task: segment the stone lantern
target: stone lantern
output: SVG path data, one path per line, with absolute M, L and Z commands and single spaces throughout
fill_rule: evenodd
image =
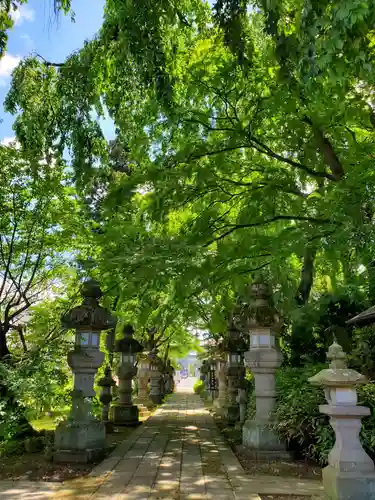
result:
M 245 379 L 243 379 L 240 384 L 239 386 L 238 393 L 236 400 L 239 406 L 239 419 L 235 424 L 236 429 L 241 430 L 243 426 L 246 419 L 247 406 L 248 402 L 248 393 Z
M 155 347 L 149 355 L 150 359 L 150 394 L 149 396 L 154 405 L 158 405 L 162 403 L 163 399 L 162 388 L 162 380 L 163 382 L 162 373 L 162 362 L 157 355 L 158 351 Z
M 138 408 L 141 410 L 142 414 L 149 415 L 148 408 L 152 408 L 153 404 L 149 396 L 149 390 L 150 368 L 150 362 L 149 353 L 143 353 L 138 354 L 138 368 L 137 372 L 138 386 L 138 394 L 136 400 Z
M 209 392 L 209 369 L 208 360 L 203 360 L 202 363 L 200 371 L 200 378 L 202 381 L 204 385 L 204 392 L 206 396 Z
M 216 374 L 216 362 L 217 361 L 212 358 L 211 357 L 208 361 L 208 388 L 211 400 L 214 401 L 216 394 L 217 387 Z
M 109 410 L 112 399 L 111 389 L 116 385 L 115 381 L 113 380 L 110 366 L 106 366 L 105 370 L 104 375 L 98 382 L 98 386 L 100 386 L 101 390 L 99 398 L 103 405 L 102 412 L 102 422 L 104 423 L 107 433 L 113 432 L 113 422 L 109 418 Z
M 132 403 L 132 378 L 136 375 L 137 371 L 135 364 L 137 353 L 142 352 L 142 346 L 133 336 L 134 331 L 132 325 L 125 325 L 123 332 L 123 338 L 117 341 L 115 345 L 115 352 L 120 353 L 120 364 L 118 370 L 119 386 L 118 390 L 119 396 L 119 400 L 117 404 L 113 405 L 112 410 L 113 421 L 115 426 L 131 426 L 139 424 L 139 418 L 138 407 Z
M 170 359 L 168 359 L 165 365 L 165 378 L 164 382 L 165 388 L 165 393 L 168 394 L 172 394 L 174 390 L 174 369 L 171 363 Z
M 246 348 L 246 346 L 240 335 L 240 331 L 235 326 L 232 320 L 231 320 L 228 326 L 228 336 L 227 349 L 228 349 L 226 366 L 227 386 L 227 411 L 226 416 L 229 425 L 234 425 L 240 419 L 240 410 L 239 403 L 237 400 L 239 390 L 245 377 L 246 371 L 243 359 L 243 353 Z
M 375 476 L 374 463 L 364 450 L 360 442 L 359 435 L 361 427 L 361 418 L 370 415 L 370 409 L 362 406 L 357 406 L 357 386 L 366 382 L 365 377 L 354 370 L 347 369 L 346 356 L 341 346 L 335 342 L 329 347 L 327 357 L 331 362 L 328 369 L 323 370 L 309 379 L 310 383 L 320 386 L 324 389 L 326 399 L 328 404 L 319 406 L 320 411 L 330 417 L 330 423 L 335 432 L 335 444 L 328 457 L 328 466 L 323 469 L 323 483 L 325 495 L 329 500 L 369 500 L 375 498 Z
M 72 409 L 67 420 L 59 424 L 55 432 L 54 454 L 53 459 L 57 462 L 80 462 L 85 463 L 95 460 L 102 455 L 105 445 L 105 426 L 92 415 L 92 399 L 95 395 L 94 386 L 94 379 L 98 369 L 104 361 L 104 355 L 99 349 L 101 331 L 115 327 L 115 320 L 108 310 L 98 305 L 102 294 L 99 284 L 92 279 L 83 284 L 82 290 L 83 302 L 80 306 L 75 307 L 66 315 L 62 317 L 62 325 L 69 329 L 75 329 L 75 345 L 74 350 L 68 353 L 68 363 L 73 373 L 74 379 L 72 397 Z
M 282 355 L 277 345 L 276 339 L 280 326 L 280 319 L 273 305 L 271 288 L 263 282 L 255 282 L 249 288 L 249 301 L 241 306 L 241 318 L 250 337 L 249 351 L 245 352 L 245 364 L 251 371 L 254 377 L 256 405 L 255 419 L 247 419 L 243 426 L 243 444 L 254 452 L 256 456 L 275 456 L 284 454 L 285 447 L 276 434 L 270 427 L 271 421 L 271 415 L 275 407 L 276 395 L 276 380 L 275 375 L 282 362 Z
M 217 360 L 216 370 L 218 383 L 218 397 L 214 400 L 214 405 L 219 416 L 223 416 L 226 414 L 227 404 L 227 387 L 226 364 L 226 360 L 225 353 L 221 353 L 221 356 Z

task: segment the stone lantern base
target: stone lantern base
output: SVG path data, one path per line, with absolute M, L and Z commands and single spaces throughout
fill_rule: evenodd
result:
M 269 422 L 265 422 L 254 420 L 246 420 L 242 428 L 242 442 L 247 451 L 255 458 L 263 459 L 280 458 L 289 459 L 290 455 L 286 450 L 286 445 L 282 442 L 274 431 L 270 427 Z
M 137 405 L 113 405 L 112 408 L 112 419 L 115 426 L 134 426 L 139 425 L 139 411 Z
M 375 474 L 364 474 L 358 471 L 348 472 L 342 472 L 335 468 L 329 465 L 323 469 L 322 474 L 325 497 L 328 500 L 372 500 L 375 498 Z
M 53 461 L 57 463 L 67 463 L 71 462 L 78 463 L 89 463 L 97 460 L 103 457 L 106 449 L 106 433 L 104 424 L 96 420 L 76 421 L 68 419 L 68 420 L 59 424 L 55 432 L 55 441 L 54 446 L 55 450 L 53 454 Z
M 161 405 L 163 402 L 163 396 L 160 394 L 150 394 L 150 396 L 149 396 L 151 400 L 154 405 Z

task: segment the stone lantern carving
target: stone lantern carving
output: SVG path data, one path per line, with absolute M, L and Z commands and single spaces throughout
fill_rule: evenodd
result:
M 68 354 L 68 363 L 73 372 L 74 380 L 72 396 L 72 409 L 67 420 L 59 424 L 55 432 L 54 455 L 54 462 L 79 462 L 86 463 L 96 459 L 101 455 L 105 446 L 105 426 L 92 415 L 92 399 L 95 395 L 94 386 L 94 379 L 98 369 L 104 361 L 104 355 L 99 349 L 101 331 L 115 327 L 115 321 L 109 311 L 98 304 L 102 294 L 99 284 L 92 279 L 83 284 L 81 293 L 84 299 L 81 305 L 72 309 L 68 314 L 62 317 L 62 325 L 69 329 L 75 329 L 75 349 Z
M 157 355 L 158 351 L 155 347 L 150 353 L 150 394 L 149 396 L 154 405 L 158 405 L 162 403 L 163 399 L 162 388 L 163 379 L 162 368 L 163 370 L 162 362 Z
M 132 403 L 132 380 L 138 371 L 135 366 L 136 354 L 142 351 L 142 346 L 133 336 L 134 331 L 132 325 L 125 325 L 123 332 L 123 338 L 117 341 L 115 345 L 115 352 L 120 353 L 120 365 L 118 369 L 119 387 L 118 389 L 119 399 L 118 403 L 112 406 L 112 413 L 114 425 L 121 426 L 131 426 L 139 424 L 139 416 L 138 407 Z
M 323 484 L 326 497 L 331 500 L 354 500 L 358 499 L 369 500 L 375 498 L 375 476 L 374 463 L 364 450 L 360 442 L 359 435 L 361 427 L 361 419 L 370 414 L 370 409 L 362 406 L 357 406 L 357 386 L 366 382 L 365 377 L 354 370 L 347 369 L 346 356 L 340 345 L 335 342 L 329 348 L 327 357 L 331 362 L 328 369 L 323 370 L 309 379 L 310 383 L 320 386 L 324 389 L 326 399 L 328 404 L 319 406 L 320 411 L 330 417 L 330 423 L 335 432 L 335 444 L 328 457 L 328 466 L 323 469 Z
M 98 382 L 98 384 L 101 388 L 100 396 L 99 399 L 103 405 L 102 412 L 102 422 L 104 423 L 107 433 L 113 432 L 113 424 L 109 417 L 109 410 L 112 399 L 111 389 L 116 385 L 114 380 L 113 380 L 110 366 L 106 366 L 105 370 L 104 375 Z
M 249 288 L 249 300 L 242 305 L 240 314 L 245 328 L 250 336 L 250 344 L 249 349 L 245 354 L 245 364 L 251 371 L 254 377 L 255 386 L 256 408 L 255 418 L 246 420 L 243 426 L 243 444 L 254 451 L 256 455 L 276 455 L 281 454 L 285 447 L 276 434 L 270 427 L 271 421 L 271 415 L 275 407 L 276 395 L 276 382 L 275 375 L 282 362 L 282 355 L 275 340 L 280 327 L 280 319 L 273 305 L 271 288 L 263 282 L 255 282 Z

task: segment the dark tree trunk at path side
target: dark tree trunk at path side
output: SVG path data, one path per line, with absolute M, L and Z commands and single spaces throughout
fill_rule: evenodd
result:
M 0 401 L 6 401 L 6 407 L 4 408 L 5 414 L 18 414 L 17 423 L 18 430 L 14 436 L 14 438 L 20 439 L 37 434 L 24 415 L 24 411 L 16 397 L 8 386 L 6 380 L 0 380 Z M 11 363 L 11 359 L 10 352 L 7 345 L 6 330 L 1 324 L 0 326 L 0 363 Z M 0 436 L 0 442 L 1 440 L 1 434 Z
M 295 321 L 292 326 L 291 341 L 290 340 L 291 355 L 291 359 L 290 359 L 292 366 L 302 366 L 304 361 L 300 354 L 310 352 L 314 347 L 314 342 L 312 336 L 312 327 L 303 322 Z M 306 247 L 302 267 L 300 281 L 295 298 L 296 303 L 299 307 L 303 307 L 308 302 L 314 278 L 314 264 L 316 253 L 316 249 L 310 247 Z

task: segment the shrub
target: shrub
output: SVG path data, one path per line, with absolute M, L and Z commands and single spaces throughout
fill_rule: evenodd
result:
M 311 365 L 303 368 L 286 368 L 280 369 L 277 375 L 277 382 L 278 396 L 275 413 L 275 428 L 279 435 L 289 443 L 290 448 L 304 457 L 313 459 L 322 465 L 326 463 L 328 455 L 334 444 L 334 433 L 329 423 L 329 418 L 319 412 L 319 405 L 326 403 L 322 388 L 312 386 L 307 380 L 327 365 Z M 361 436 L 361 441 L 367 452 L 373 455 L 375 448 L 375 386 L 370 382 L 359 389 L 359 403 L 369 407 L 372 415 L 363 420 Z
M 201 394 L 204 390 L 204 384 L 202 380 L 197 380 L 194 385 L 193 388 L 194 392 L 197 394 Z

